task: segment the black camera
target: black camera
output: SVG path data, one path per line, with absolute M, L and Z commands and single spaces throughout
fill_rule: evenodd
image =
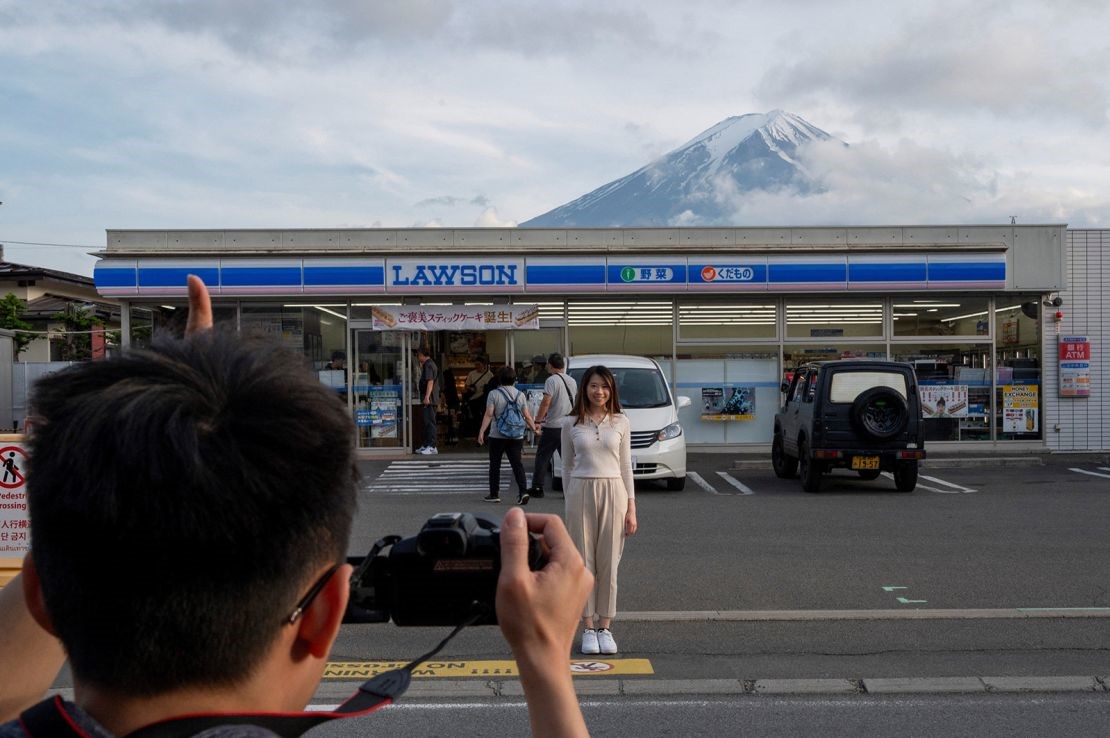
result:
M 349 560 L 357 566 L 351 578 L 351 595 L 344 623 L 386 622 L 391 619 L 400 626 L 457 625 L 481 612 L 474 624 L 495 624 L 497 620 L 494 604 L 497 582 L 501 567 L 500 520 L 488 514 L 440 513 L 430 517 L 415 537 L 388 536 L 375 543 L 365 558 Z M 545 563 L 538 535 L 530 533 L 528 559 L 531 570 L 541 569 Z

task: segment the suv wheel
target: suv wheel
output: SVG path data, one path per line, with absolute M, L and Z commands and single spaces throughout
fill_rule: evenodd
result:
M 776 476 L 780 478 L 792 478 L 797 475 L 798 465 L 798 459 L 790 456 L 785 452 L 784 443 L 781 435 L 776 434 L 773 440 L 772 449 L 772 465 Z
M 893 473 L 896 489 L 900 492 L 912 492 L 916 485 L 918 477 L 918 461 L 904 461 L 897 464 Z
M 669 491 L 681 491 L 685 488 L 686 477 L 670 478 L 666 480 L 666 486 Z
M 802 441 L 799 446 L 799 474 L 801 478 L 803 488 L 805 492 L 815 493 L 820 491 L 822 471 L 822 463 L 811 458 L 808 442 Z
M 851 417 L 861 432 L 878 440 L 888 440 L 896 437 L 905 429 L 909 422 L 909 414 L 905 399 L 896 391 L 888 387 L 879 386 L 862 392 L 853 403 Z

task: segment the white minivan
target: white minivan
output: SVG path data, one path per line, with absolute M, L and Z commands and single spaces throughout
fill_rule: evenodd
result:
M 567 372 L 580 383 L 586 368 L 596 365 L 604 365 L 613 372 L 617 385 L 618 396 L 624 412 L 629 418 L 632 433 L 631 448 L 634 480 L 665 480 L 668 490 L 677 491 L 684 489 L 686 476 L 686 450 L 685 437 L 678 419 L 678 409 L 691 405 L 690 397 L 674 396 L 658 363 L 652 359 L 638 356 L 597 354 L 567 357 Z M 554 460 L 553 488 L 562 490 L 561 459 L 557 453 Z

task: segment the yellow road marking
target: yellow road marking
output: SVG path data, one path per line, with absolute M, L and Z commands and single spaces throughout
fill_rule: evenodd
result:
M 432 661 L 423 663 L 413 670 L 413 677 L 515 677 L 519 674 L 514 660 L 479 660 L 475 661 Z M 570 661 L 570 669 L 573 675 L 651 675 L 655 673 L 649 659 L 575 659 Z M 328 662 L 323 675 L 325 679 L 367 679 L 390 670 L 405 666 L 405 661 L 368 661 L 364 662 Z

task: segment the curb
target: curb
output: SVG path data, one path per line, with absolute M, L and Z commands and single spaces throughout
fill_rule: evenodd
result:
M 582 698 L 606 697 L 631 698 L 650 696 L 789 696 L 974 694 L 1063 693 L 1110 694 L 1110 674 L 1102 676 L 1005 676 L 848 678 L 690 679 L 610 679 L 586 676 L 577 677 L 574 682 L 576 694 Z M 523 690 L 519 680 L 486 680 L 444 679 L 440 680 L 415 680 L 402 698 L 402 702 L 458 700 L 523 700 Z M 322 684 L 313 697 L 310 709 L 330 709 L 342 702 L 356 690 L 359 681 L 330 681 Z M 47 697 L 58 695 L 71 702 L 74 696 L 71 688 L 49 690 Z
M 608 697 L 713 696 L 787 696 L 978 694 L 1059 693 L 1110 693 L 1110 676 L 986 676 L 837 679 L 833 678 L 759 679 L 612 679 L 584 676 L 575 679 L 576 694 L 581 698 Z M 416 680 L 404 696 L 403 701 L 458 699 L 521 700 L 524 696 L 520 680 L 484 681 L 467 681 L 455 680 L 427 683 Z M 336 704 L 351 693 L 354 682 L 332 684 L 330 689 L 317 691 L 313 703 Z
M 928 458 L 921 462 L 921 469 L 1001 467 L 1024 467 L 1045 466 L 1045 460 L 1039 456 L 1004 457 L 998 456 L 986 457 L 950 457 Z M 731 469 L 738 470 L 760 470 L 771 469 L 771 464 L 769 459 L 735 460 Z

